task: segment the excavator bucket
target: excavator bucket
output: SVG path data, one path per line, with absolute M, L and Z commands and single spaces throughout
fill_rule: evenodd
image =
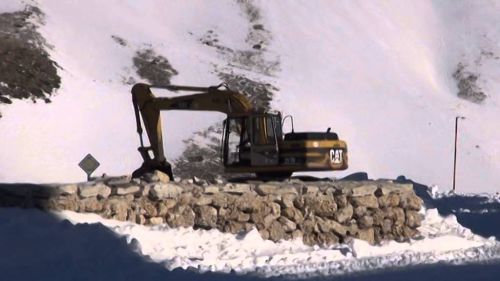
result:
M 173 175 L 172 171 L 171 164 L 167 161 L 158 162 L 151 158 L 148 152 L 152 148 L 148 147 L 139 147 L 138 149 L 144 161 L 140 168 L 139 168 L 132 173 L 132 178 L 137 178 L 142 176 L 147 173 L 151 173 L 157 170 L 162 172 L 166 174 L 173 180 Z

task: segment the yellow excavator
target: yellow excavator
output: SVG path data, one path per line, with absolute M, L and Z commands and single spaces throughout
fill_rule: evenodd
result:
M 173 179 L 171 164 L 165 159 L 160 112 L 166 110 L 215 111 L 224 113 L 228 116 L 223 123 L 222 144 L 222 162 L 226 173 L 254 173 L 260 178 L 286 178 L 291 176 L 293 172 L 306 171 L 344 170 L 348 168 L 348 159 L 346 142 L 339 140 L 338 136 L 328 128 L 326 132 L 305 132 L 295 133 L 293 127 L 293 119 L 290 115 L 283 118 L 280 112 L 272 113 L 254 109 L 251 103 L 245 95 L 231 90 L 227 85 L 222 84 L 218 86 L 202 87 L 166 85 L 151 85 L 139 83 L 134 85 L 131 92 L 135 114 L 137 130 L 140 137 L 140 145 L 138 149 L 144 161 L 141 167 L 131 174 L 134 178 L 156 170 L 162 171 Z M 171 97 L 157 97 L 152 93 L 151 88 L 165 89 L 171 91 L 186 91 L 195 92 L 194 94 Z M 141 116 L 149 139 L 150 146 L 144 146 L 142 135 Z M 292 132 L 284 134 L 282 130 L 285 120 L 290 117 Z

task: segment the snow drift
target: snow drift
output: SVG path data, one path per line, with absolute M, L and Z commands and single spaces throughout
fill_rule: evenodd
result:
M 427 264 L 444 263 L 460 264 L 495 260 L 500 258 L 500 245 L 494 238 L 486 239 L 472 233 L 458 224 L 454 216 L 443 218 L 439 216 L 436 209 L 426 211 L 424 223 L 420 229 L 422 238 L 408 243 L 388 242 L 381 246 L 371 246 L 362 240 L 355 240 L 349 244 L 342 244 L 325 248 L 305 246 L 300 240 L 274 242 L 262 239 L 256 228 L 242 236 L 221 233 L 215 230 L 171 229 L 165 226 L 148 227 L 108 220 L 104 220 L 98 216 L 81 214 L 65 211 L 61 213 L 61 217 L 73 223 L 99 223 L 105 225 L 120 235 L 124 236 L 133 249 L 172 270 L 176 268 L 195 268 L 201 272 L 212 271 L 221 272 L 252 273 L 267 277 L 286 275 L 293 275 L 299 277 L 308 277 L 322 275 L 341 275 L 349 273 Z M 181 242 L 178 237 L 183 237 Z

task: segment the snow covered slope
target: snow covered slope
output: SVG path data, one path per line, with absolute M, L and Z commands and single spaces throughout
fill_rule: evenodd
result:
M 399 175 L 447 189 L 451 186 L 454 120 L 456 115 L 466 115 L 459 128 L 458 186 L 459 190 L 491 192 L 500 189 L 500 132 L 497 121 L 500 117 L 500 57 L 499 1 L 289 1 L 157 1 L 74 1 L 36 0 L 27 2 L 39 7 L 46 16 L 40 32 L 53 47 L 49 52 L 61 67 L 62 86 L 50 104 L 33 104 L 22 102 L 0 107 L 4 117 L 0 121 L 1 138 L 0 181 L 71 181 L 85 179 L 76 164 L 89 151 L 103 164 L 96 173 L 120 174 L 129 173 L 140 164 L 129 90 L 131 86 L 123 83 L 132 79 L 139 81 L 133 61 L 138 51 L 151 49 L 166 58 L 179 74 L 172 76 L 171 82 L 176 84 L 207 85 L 216 84 L 224 77 L 241 75 L 275 88 L 271 106 L 295 117 L 296 130 L 325 130 L 330 127 L 349 143 L 350 169 L 343 173 L 330 173 L 322 175 L 337 176 L 364 170 L 372 177 L 394 178 Z M 164 114 L 167 153 L 172 160 L 182 154 L 182 140 L 222 119 L 222 115 L 215 113 L 168 113 Z M 7 0 L 0 3 L 0 11 L 12 10 L 22 0 Z

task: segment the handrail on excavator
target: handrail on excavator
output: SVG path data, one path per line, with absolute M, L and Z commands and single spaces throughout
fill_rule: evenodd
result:
M 150 88 L 155 88 L 164 89 L 172 91 L 191 91 L 212 92 L 215 90 L 217 90 L 223 86 L 227 89 L 225 90 L 231 91 L 231 90 L 226 83 L 222 83 L 216 86 L 204 87 L 193 86 L 173 85 L 159 85 L 161 84 L 154 85 L 150 85 Z

